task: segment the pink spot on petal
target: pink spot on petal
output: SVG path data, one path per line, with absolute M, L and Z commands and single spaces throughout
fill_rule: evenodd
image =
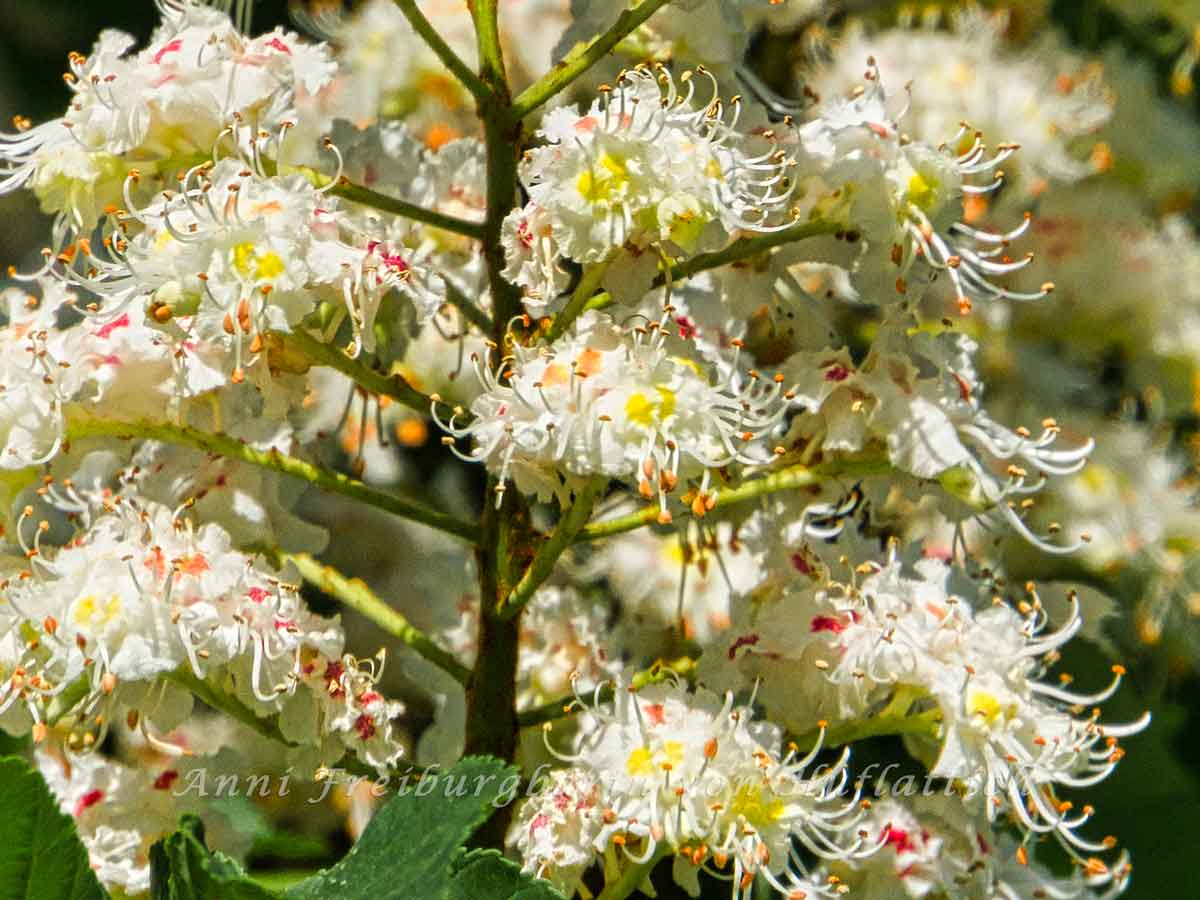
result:
M 665 721 L 663 704 L 647 704 L 642 707 L 652 725 L 661 725 Z

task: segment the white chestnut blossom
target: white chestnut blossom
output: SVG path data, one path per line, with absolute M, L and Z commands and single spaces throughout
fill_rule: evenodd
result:
M 579 736 L 573 754 L 551 750 L 571 764 L 569 774 L 549 783 L 527 803 L 511 829 L 508 841 L 522 851 L 527 871 L 540 870 L 564 883 L 579 871 L 582 854 L 589 849 L 618 868 L 670 853 L 675 855 L 674 878 L 694 896 L 699 894 L 698 874 L 702 869 L 731 879 L 733 897 L 746 898 L 759 874 L 779 891 L 835 896 L 834 888 L 811 881 L 793 839 L 819 859 L 852 858 L 874 852 L 877 844 L 861 835 L 844 838 L 861 816 L 855 795 L 841 795 L 848 779 L 844 753 L 838 763 L 810 771 L 820 743 L 807 755 L 780 752 L 780 731 L 768 723 L 753 721 L 751 710 L 702 689 L 693 692 L 673 683 L 659 683 L 636 691 L 619 684 L 611 704 L 591 707 L 595 727 Z M 547 840 L 573 844 L 562 862 L 544 848 Z M 548 797 L 569 799 L 562 815 L 542 813 Z
M 1109 838 L 1096 842 L 1077 833 L 1091 817 L 1090 807 L 1077 812 L 1056 793 L 1063 788 L 1086 788 L 1108 777 L 1124 754 L 1117 741 L 1146 727 L 1148 717 L 1120 726 L 1100 723 L 1097 705 L 1113 695 L 1125 670 L 1114 665 L 1114 682 L 1095 694 L 1080 693 L 1043 680 L 1062 648 L 1084 625 L 1073 597 L 1067 620 L 1053 631 L 1036 591 L 1014 608 L 996 596 L 991 604 L 976 610 L 972 592 L 986 598 L 985 586 L 971 584 L 939 560 L 923 559 L 910 574 L 893 552 L 884 563 L 864 563 L 853 570 L 864 577 L 841 584 L 798 567 L 791 586 L 750 595 L 740 603 L 726 643 L 705 654 L 709 680 L 717 684 L 754 683 L 770 714 L 800 731 L 814 714 L 851 722 L 865 715 L 913 715 L 924 730 L 912 733 L 919 757 L 927 753 L 931 776 L 963 784 L 982 800 L 989 820 L 1007 812 L 1029 836 L 1051 835 L 1076 859 L 1103 854 L 1116 845 Z
M 1044 419 L 1038 435 L 1021 426 L 1012 430 L 994 421 L 981 404 L 982 386 L 975 367 L 976 343 L 964 335 L 947 331 L 938 335 L 910 334 L 902 321 L 885 322 L 866 357 L 857 365 L 845 349 L 795 353 L 781 368 L 794 389 L 795 403 L 805 411 L 792 422 L 788 437 L 793 445 L 805 448 L 806 459 L 818 450 L 855 453 L 881 442 L 893 466 L 920 479 L 937 479 L 950 495 L 962 501 L 965 508 L 956 519 L 982 515 L 1010 527 L 1043 551 L 1061 554 L 1075 552 L 1087 539 L 1085 535 L 1070 543 L 1058 544 L 1034 533 L 1024 519 L 1036 495 L 1051 477 L 1071 476 L 1083 468 L 1095 444 L 1090 437 L 1074 447 L 1059 448 L 1060 427 L 1054 419 Z
M 29 184 L 47 212 L 62 213 L 72 224 L 88 230 L 108 207 L 121 205 L 123 184 L 132 169 L 163 180 L 209 156 L 215 144 L 228 140 L 247 153 L 260 142 L 260 131 L 276 141 L 296 118 L 296 94 L 315 93 L 331 81 L 335 66 L 324 46 L 308 44 L 282 29 L 251 39 L 239 33 L 226 15 L 192 0 L 155 0 L 163 21 L 144 50 L 131 54 L 134 38 L 118 31 L 104 31 L 91 56 L 72 54 L 67 81 L 75 95 L 64 117 L 0 138 L 0 193 Z
M 1047 180 L 1074 182 L 1093 172 L 1088 146 L 1075 140 L 1095 133 L 1111 115 L 1112 99 L 1103 82 L 1101 65 L 1085 63 L 1063 50 L 1052 36 L 1031 47 L 1013 51 L 1004 46 L 1003 33 L 1010 16 L 969 7 L 949 18 L 950 28 L 900 27 L 874 33 L 859 25 L 852 25 L 837 43 L 833 58 L 805 81 L 809 89 L 823 99 L 847 96 L 861 83 L 862 60 L 872 56 L 890 84 L 913 84 L 903 122 L 904 130 L 916 139 L 934 144 L 953 134 L 964 119 L 987 134 L 1000 134 L 1021 147 L 1021 153 L 1005 164 L 1006 180 L 1025 196 L 1045 190 Z
M 944 897 L 948 900 L 1018 900 L 1029 896 L 1061 899 L 1115 897 L 1128 883 L 1132 869 L 1125 857 L 1113 869 L 1094 857 L 1087 860 L 1068 877 L 1059 877 L 1037 862 L 1029 845 L 1016 841 L 1010 833 L 995 828 L 984 817 L 972 814 L 969 801 L 965 803 L 955 794 L 930 792 L 910 797 L 902 792 L 873 803 L 866 830 L 879 833 L 886 846 L 871 858 L 836 863 L 831 866 L 854 896 L 874 900 L 896 897 L 898 884 L 907 898 Z M 904 789 L 902 781 L 877 786 L 881 792 Z
M 670 355 L 665 344 L 666 318 L 644 326 L 621 326 L 604 314 L 590 313 L 579 319 L 573 332 L 549 347 L 514 347 L 508 382 L 500 383 L 491 367 L 491 352 L 475 366 L 485 390 L 472 404 L 470 424 L 460 425 L 458 412 L 441 426 L 451 435 L 444 440 L 453 448 L 455 439 L 469 437 L 474 445 L 466 452 L 455 449 L 464 459 L 481 461 L 504 482 L 511 477 L 519 489 L 550 497 L 597 475 L 635 483 L 642 497 L 659 500 L 660 521 L 670 521 L 667 499 L 682 482 L 700 479 L 693 503 L 714 503 L 710 488 L 712 469 L 736 463 L 764 463 L 772 456 L 763 442 L 774 432 L 786 408 L 783 379 L 735 372 L 713 384 L 697 361 Z
M 546 783 L 520 807 L 506 841 L 519 855 L 525 871 L 539 878 L 550 880 L 565 893 L 572 894 L 580 883 L 583 873 L 593 862 L 597 852 L 596 846 L 606 828 L 603 788 L 592 773 L 582 767 L 552 770 Z
M 630 647 L 659 638 L 665 629 L 706 646 L 730 625 L 730 596 L 752 588 L 760 578 L 758 559 L 743 547 L 735 531 L 725 522 L 711 528 L 681 529 L 678 533 L 663 535 L 644 530 L 617 536 L 601 545 L 588 565 L 588 573 L 605 579 L 621 602 L 621 625 L 627 632 L 622 641 Z
M 62 339 L 56 326 L 54 302 L 16 288 L 11 288 L 0 293 L 6 325 L 0 331 L 0 469 L 19 469 L 42 462 L 56 454 L 61 443 L 63 407 L 72 392 L 73 373 L 69 372 L 70 361 L 63 352 Z
M 41 543 L 48 524 L 31 522 L 28 508 L 18 523 L 18 534 L 30 560 L 29 568 L 4 579 L 3 600 L 18 616 L 18 632 L 30 635 L 19 663 L 23 675 L 7 679 L 0 694 L 0 711 L 22 706 L 35 723 L 42 720 L 46 703 L 68 690 L 83 692 L 69 707 L 93 744 L 111 727 L 114 711 L 124 707 L 138 709 L 143 732 L 156 718 L 155 686 L 160 679 L 181 668 L 198 679 L 224 684 L 246 705 L 262 715 L 284 712 L 283 720 L 309 742 L 331 733 L 370 764 L 384 768 L 401 753 L 388 736 L 390 722 L 402 709 L 374 692 L 375 665 L 363 668 L 343 653 L 340 624 L 308 613 L 296 591 L 257 560 L 233 550 L 227 532 L 212 523 L 197 529 L 167 508 L 119 496 L 105 501 L 94 516 L 72 486 L 64 485 L 61 500 L 72 503 L 89 524 L 72 542 L 52 552 Z
M 1126 674 L 1089 693 L 1059 663 L 1109 654 L 1172 682 L 1200 648 L 1200 525 L 1192 476 L 1200 450 L 1200 244 L 1186 217 L 1197 188 L 1186 158 L 1196 123 L 1150 96 L 1151 75 L 1110 50 L 1107 68 L 1059 44 L 1042 3 L 1009 15 L 900 11 L 900 28 L 850 23 L 857 4 L 805 0 L 380 0 L 292 3 L 296 24 L 327 42 L 250 31 L 250 0 L 155 0 L 158 24 L 145 46 L 115 30 L 69 60 L 70 104 L 61 117 L 0 135 L 0 195 L 26 189 L 52 219 L 42 247 L 7 268 L 0 289 L 0 727 L 28 745 L 105 888 L 121 898 L 150 890 L 149 846 L 199 808 L 171 789 L 214 768 L 339 784 L 345 771 L 403 778 L 400 811 L 437 801 L 401 771 L 410 747 L 428 776 L 470 754 L 494 754 L 530 791 L 470 840 L 505 845 L 524 873 L 583 900 L 666 892 L 741 900 L 1102 900 L 1130 884 L 1131 860 L 1084 797 L 1113 773 L 1150 716 L 1110 725 L 1100 713 Z M 356 840 L 385 799 L 362 782 L 335 794 L 315 822 L 307 804 L 249 796 L 239 810 L 323 838 L 342 825 Z M 476 807 L 466 783 L 446 786 L 445 801 Z M 542 887 L 498 869 L 519 895 Z
M 178 829 L 180 816 L 187 812 L 205 813 L 206 836 L 226 853 L 245 852 L 240 840 L 211 806 L 180 791 L 180 773 L 169 761 L 155 768 L 136 768 L 105 758 L 98 753 L 77 754 L 58 748 L 36 751 L 35 761 L 61 811 L 72 817 L 88 855 L 92 870 L 106 888 L 132 897 L 150 892 L 150 845 Z
M 563 106 L 546 114 L 539 135 L 547 142 L 526 152 L 519 173 L 531 199 L 524 212 L 510 214 L 508 245 L 509 268 L 517 282 L 534 290 L 534 302 L 545 304 L 549 288 L 557 287 L 555 254 L 584 263 L 598 263 L 623 246 L 636 255 L 653 248 L 679 256 L 719 244 L 732 230 L 772 230 L 788 223 L 788 203 L 796 183 L 788 176 L 792 162 L 773 129 L 738 130 L 744 102 L 736 96 L 724 104 L 714 77 L 703 69 L 674 76 L 662 64 L 625 70 L 585 111 Z
M 846 298 L 871 303 L 898 301 L 909 291 L 911 276 L 945 275 L 953 286 L 961 312 L 968 312 L 974 299 L 1036 300 L 1054 289 L 1049 281 L 1035 291 L 1018 291 L 1003 286 L 999 281 L 1027 266 L 1030 257 L 1010 258 L 1007 248 L 1029 228 L 1030 216 L 1010 230 L 999 232 L 967 224 L 964 208 L 967 199 L 987 196 L 1004 183 L 999 167 L 1018 150 L 1018 144 L 1000 143 L 991 153 L 979 133 L 964 122 L 938 146 L 914 140 L 901 131 L 905 113 L 891 114 L 876 61 L 869 58 L 864 81 L 849 99 L 828 98 L 799 130 L 800 146 L 793 175 L 800 199 L 791 212 L 798 218 L 817 218 L 845 225 L 834 237 L 805 242 L 800 248 L 817 268 L 807 267 L 810 273 L 824 272 L 830 264 L 849 272 L 853 280 Z

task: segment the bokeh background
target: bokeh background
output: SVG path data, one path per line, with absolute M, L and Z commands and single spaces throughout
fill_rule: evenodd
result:
M 1097 831 L 1118 833 L 1133 854 L 1136 875 L 1128 897 L 1140 900 L 1173 900 L 1200 896 L 1200 877 L 1195 870 L 1200 848 L 1200 687 L 1195 660 L 1157 652 L 1132 640 L 1116 642 L 1130 651 L 1131 681 L 1104 712 L 1113 721 L 1135 718 L 1147 706 L 1156 716 L 1151 730 L 1126 742 L 1130 754 L 1123 771 L 1091 792 L 1099 812 Z M 38 121 L 60 114 L 69 97 L 61 77 L 69 50 L 86 51 L 102 28 L 119 28 L 146 39 L 157 19 L 151 0 L 106 0 L 102 3 L 73 0 L 0 0 L 0 115 L 6 121 L 17 113 Z M 1078 0 L 1026 4 L 1023 0 L 1012 8 L 1016 28 L 1055 29 L 1081 52 L 1099 55 L 1116 44 L 1153 66 L 1157 95 L 1146 97 L 1147 103 L 1165 103 L 1200 124 L 1200 97 L 1180 82 L 1180 59 L 1198 39 L 1192 30 L 1200 21 L 1200 3 L 1141 0 L 1119 3 Z M 37 256 L 49 223 L 29 193 L 0 197 L 0 265 L 27 263 Z M 1082 644 L 1066 662 L 1081 684 L 1104 682 L 1111 661 Z M 1200 146 L 1198 142 L 1178 164 L 1195 166 L 1194 188 L 1173 199 L 1174 209 L 1200 225 Z M 286 0 L 259 0 L 254 13 L 256 31 L 289 22 Z M 1192 439 L 1198 427 L 1194 411 L 1177 416 L 1172 425 L 1181 441 Z M 773 57 L 789 50 L 774 44 L 763 49 L 768 81 Z M 872 10 L 859 1 L 856 12 L 894 18 L 897 8 Z M 263 847 L 258 852 L 264 865 L 273 864 L 282 848 Z M 1121 381 L 1121 358 L 1111 363 L 1117 370 L 1096 375 Z M 837 12 L 825 24 L 837 26 Z M 335 840 L 325 850 L 338 852 Z

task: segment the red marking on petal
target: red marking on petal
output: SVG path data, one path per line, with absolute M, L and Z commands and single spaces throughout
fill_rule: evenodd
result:
M 831 616 L 817 615 L 811 621 L 809 630 L 813 633 L 825 632 L 840 633 L 845 630 L 846 624 L 839 619 Z
M 897 853 L 911 851 L 916 848 L 908 832 L 890 825 L 884 828 L 884 830 L 881 836 L 886 844 L 892 846 Z
M 128 314 L 122 314 L 122 315 L 100 327 L 95 333 L 96 336 L 103 339 L 108 339 L 114 331 L 120 328 L 127 327 L 131 324 Z
M 156 64 L 161 64 L 163 58 L 166 54 L 180 51 L 183 44 L 182 39 L 176 38 L 167 43 L 154 54 L 152 61 Z
M 84 811 L 101 802 L 104 796 L 104 792 L 98 789 L 94 789 L 84 794 L 76 801 L 73 812 L 74 817 L 79 817 Z
M 739 636 L 731 645 L 728 651 L 728 658 L 731 660 L 735 659 L 737 651 L 743 647 L 747 647 L 757 645 L 761 637 L 757 634 Z

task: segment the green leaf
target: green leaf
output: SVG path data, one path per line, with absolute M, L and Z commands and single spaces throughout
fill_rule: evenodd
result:
M 502 856 L 499 851 L 489 849 L 471 851 L 457 864 L 453 878 L 444 895 L 444 900 L 537 900 L 564 900 L 563 895 L 548 882 L 534 879 L 521 871 L 519 866 Z
M 270 857 L 273 863 L 284 862 L 299 866 L 307 865 L 309 875 L 334 856 L 334 850 L 330 841 L 324 838 L 277 827 L 260 806 L 244 794 L 215 797 L 211 802 L 210 807 L 222 815 L 236 832 L 252 841 L 249 854 L 252 859 Z
M 90 866 L 87 852 L 79 838 L 72 819 L 61 812 L 40 774 L 24 760 L 16 757 L 0 758 L 0 795 L 3 799 L 0 821 L 0 900 L 102 900 L 108 896 L 100 884 Z
M 186 815 L 181 819 L 180 830 L 155 843 L 150 852 L 152 900 L 277 900 L 279 895 L 255 883 L 236 862 L 219 852 L 210 852 L 205 843 L 203 824 L 196 816 Z
M 496 758 L 467 757 L 445 773 L 427 774 L 423 782 L 398 795 L 381 808 L 347 856 L 336 865 L 284 892 L 287 900 L 411 900 L 442 900 L 451 887 L 455 862 L 461 858 L 463 844 L 495 811 L 494 801 L 502 795 L 502 785 L 517 773 Z M 492 900 L 492 894 L 475 894 L 471 900 Z

